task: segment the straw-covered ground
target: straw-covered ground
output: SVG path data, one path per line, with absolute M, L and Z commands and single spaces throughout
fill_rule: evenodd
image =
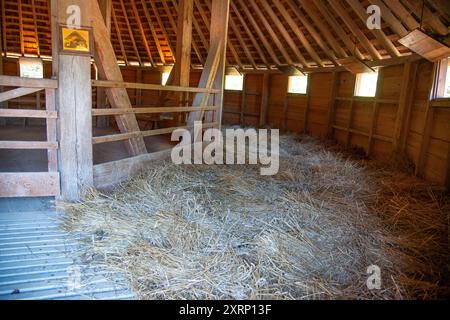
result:
M 98 264 L 113 272 L 121 272 L 129 281 L 138 297 L 144 299 L 430 299 L 448 296 L 449 249 L 448 228 L 450 201 L 444 194 L 431 186 L 395 169 L 379 166 L 372 161 L 358 159 L 330 145 L 326 146 L 310 138 L 283 136 L 281 140 L 280 173 L 272 177 L 260 177 L 258 166 L 177 166 L 168 161 L 155 162 L 136 177 L 112 192 L 102 193 L 96 191 L 83 203 L 64 205 L 67 213 L 66 229 L 86 234 L 86 252 L 79 252 L 86 264 Z M 373 264 L 380 267 L 382 279 L 381 290 L 369 290 L 367 286 L 367 268 Z

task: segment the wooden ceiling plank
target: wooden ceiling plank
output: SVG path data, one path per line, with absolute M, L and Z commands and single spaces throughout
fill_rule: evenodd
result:
M 153 38 L 156 45 L 157 49 L 160 59 L 163 64 L 166 64 L 166 61 L 164 52 L 163 52 L 161 44 L 158 38 L 158 36 L 153 25 L 148 9 L 144 0 L 141 0 L 142 7 Z M 141 25 L 141 20 L 138 15 L 137 6 L 136 8 L 135 0 L 132 0 L 133 7 L 133 11 L 135 12 L 137 20 L 139 25 Z M 148 44 L 146 40 L 145 41 L 147 47 L 149 45 Z M 145 38 L 145 31 L 142 36 Z M 139 28 L 143 30 L 142 26 Z
M 429 10 L 427 6 L 423 6 L 421 1 L 413 0 L 415 1 L 408 0 L 404 0 L 404 3 L 409 6 L 410 10 L 419 17 L 423 17 L 422 24 L 428 26 L 440 35 L 444 36 L 448 35 L 449 31 L 448 27 L 447 27 L 440 21 L 439 17 Z M 422 8 L 424 9 L 422 13 Z
M 114 6 L 112 4 L 111 10 L 111 14 L 115 29 L 116 29 L 117 34 L 119 42 L 120 47 L 121 49 L 122 57 L 124 60 L 126 65 L 129 65 L 128 57 L 127 56 L 124 46 L 123 42 L 120 28 L 118 24 L 117 18 L 115 12 Z
M 409 31 L 411 31 L 419 27 L 420 25 L 416 20 L 410 13 L 403 5 L 400 1 L 394 0 L 395 1 L 389 0 L 384 0 L 384 2 L 389 9 L 408 27 Z
M 300 51 L 297 45 L 292 38 L 286 28 L 282 23 L 275 13 L 270 5 L 265 1 L 261 1 L 262 5 L 264 9 L 269 15 L 271 19 L 275 24 L 275 25 L 281 33 L 288 44 L 289 45 L 299 61 L 302 65 L 304 67 L 310 67 L 309 63 L 306 60 L 306 59 Z
M 314 3 L 326 20 L 331 27 L 336 32 L 339 37 L 343 42 L 345 46 L 345 48 L 359 59 L 363 60 L 366 58 L 356 46 L 356 49 L 354 43 L 350 37 L 344 30 L 340 24 L 338 23 L 336 19 L 325 5 L 323 5 L 323 0 L 314 0 Z
M 8 51 L 7 46 L 6 32 L 7 28 L 5 10 L 5 1 L 1 1 L 2 19 L 2 33 L 3 49 L 5 53 L 5 57 Z
M 150 49 L 150 47 L 147 40 L 145 30 L 144 30 L 142 22 L 139 16 L 139 13 L 136 4 L 135 0 L 130 0 L 131 5 L 133 13 L 135 16 L 136 21 L 143 41 L 143 43 L 149 59 L 153 67 L 153 65 L 155 65 L 154 61 L 152 57 L 152 53 Z M 164 57 L 163 55 L 161 56 L 162 51 L 161 53 L 160 47 L 158 47 L 158 51 L 160 54 L 161 60 L 164 61 Z M 125 16 L 128 13 L 124 12 Z M 142 65 L 142 61 L 140 61 L 141 66 Z M 151 26 L 151 21 L 149 23 Z
M 140 56 L 139 51 L 137 47 L 135 39 L 131 28 L 130 21 L 129 21 L 127 13 L 123 0 L 119 0 L 121 7 L 124 19 L 125 20 L 129 35 L 132 42 L 132 45 L 134 50 L 140 66 L 144 65 Z
M 250 22 L 258 35 L 259 38 L 268 52 L 272 59 L 275 63 L 277 65 L 281 65 L 281 63 L 274 51 L 272 47 L 269 43 L 267 39 L 257 23 L 250 12 L 250 11 L 243 0 L 236 0 L 240 5 L 242 9 L 245 16 L 246 20 L 250 21 Z
M 153 15 L 156 17 L 158 25 L 162 32 L 166 40 L 168 45 L 168 49 L 170 50 L 170 54 L 173 58 L 174 56 L 174 51 L 171 45 L 169 36 L 163 22 L 162 21 L 157 8 L 155 5 L 154 1 L 150 1 L 151 8 L 153 12 Z M 144 8 L 146 7 L 145 2 L 145 0 L 142 0 L 144 5 L 145 5 Z
M 309 16 L 320 31 L 320 32 L 325 38 L 336 53 L 338 57 L 346 57 L 348 56 L 344 49 L 342 48 L 336 40 L 334 35 L 330 32 L 330 28 L 323 22 L 327 19 L 324 19 L 319 15 L 317 10 L 314 5 L 310 0 L 305 1 L 301 0 L 300 2 L 301 6 Z
M 240 23 L 244 29 L 246 31 L 247 35 L 252 42 L 253 46 L 254 46 L 258 53 L 260 58 L 269 70 L 270 66 L 269 63 L 261 47 L 255 38 L 253 34 L 249 28 L 246 22 L 239 11 L 234 3 L 235 2 L 230 2 L 231 8 L 236 15 Z
M 382 19 L 386 21 L 390 27 L 398 36 L 403 37 L 407 35 L 408 31 L 385 4 L 382 0 L 369 0 L 369 2 L 373 5 L 377 5 L 381 10 L 381 14 Z
M 22 8 L 22 2 L 20 1 L 18 1 L 18 8 L 19 26 L 19 30 L 20 44 L 20 48 L 21 52 L 20 52 L 22 56 L 25 54 L 24 39 L 23 32 L 23 27 Z
M 305 35 L 300 29 L 292 17 L 288 12 L 280 0 L 274 0 L 273 2 L 291 28 L 307 51 L 311 57 L 316 63 L 319 67 L 324 67 L 324 64 L 320 57 L 315 51 L 307 39 Z
M 254 11 L 260 20 L 271 37 L 273 41 L 278 48 L 282 54 L 284 58 L 286 63 L 290 65 L 294 64 L 293 61 L 286 50 L 284 45 L 281 42 L 278 36 L 273 29 L 262 12 L 259 7 L 254 0 L 248 0 Z
M 381 60 L 382 56 L 375 47 L 365 35 L 358 26 L 352 19 L 346 10 L 342 6 L 338 1 L 328 0 L 328 2 L 334 9 L 347 26 L 362 45 L 364 46 L 371 56 L 373 60 Z
M 327 44 L 323 39 L 321 35 L 316 30 L 309 22 L 303 14 L 294 3 L 292 0 L 288 0 L 287 2 L 290 8 L 294 14 L 299 20 L 302 24 L 307 30 L 317 44 L 331 60 L 335 65 L 338 65 L 336 61 L 337 57 L 335 53 Z
M 391 57 L 399 57 L 400 53 L 394 45 L 382 30 L 378 29 L 372 29 L 371 31 L 387 51 Z M 359 0 L 346 0 L 346 1 L 361 20 L 365 24 L 368 16 L 365 9 L 361 4 Z
M 241 46 L 242 47 L 247 58 L 250 62 L 254 69 L 257 69 L 257 66 L 255 61 L 247 45 L 243 39 L 240 32 L 234 22 L 231 16 L 229 18 L 229 23 L 231 27 Z
M 34 24 L 35 36 L 36 49 L 38 57 L 40 57 L 40 49 L 39 34 L 37 24 L 36 13 L 35 0 L 31 0 L 32 10 Z

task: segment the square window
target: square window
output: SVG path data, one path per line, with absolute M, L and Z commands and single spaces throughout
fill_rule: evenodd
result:
M 374 97 L 376 96 L 378 77 L 378 72 L 373 72 L 375 73 L 363 73 L 357 74 L 356 81 L 355 90 L 354 95 L 360 97 Z
M 448 63 L 447 68 L 446 78 L 444 90 L 444 96 L 445 98 L 449 98 L 450 96 L 450 59 L 448 59 Z
M 432 90 L 431 95 L 431 99 L 450 98 L 450 56 L 438 62 L 436 66 L 436 72 Z
M 225 80 L 225 90 L 240 91 L 244 90 L 243 89 L 244 81 L 244 76 L 242 75 L 226 75 Z
M 291 76 L 289 77 L 288 88 L 288 93 L 299 94 L 307 94 L 308 80 L 308 76 L 306 75 L 302 75 L 304 76 Z
M 162 84 L 164 87 L 167 83 L 169 79 L 171 72 L 169 71 L 165 72 L 163 72 L 162 75 Z
M 31 78 L 43 78 L 44 76 L 43 63 L 41 59 L 37 58 L 29 58 L 23 57 L 19 59 L 20 71 L 20 77 Z

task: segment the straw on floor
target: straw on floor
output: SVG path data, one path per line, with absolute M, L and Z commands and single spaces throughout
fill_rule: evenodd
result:
M 448 279 L 449 245 L 448 240 L 449 198 L 441 191 L 398 170 L 381 166 L 372 161 L 357 159 L 335 147 L 305 137 L 281 136 L 280 174 L 272 177 L 260 177 L 258 166 L 177 166 L 168 161 L 157 161 L 135 177 L 112 192 L 93 192 L 90 198 L 79 204 L 64 204 L 67 215 L 65 228 L 86 235 L 87 252 L 80 252 L 86 264 L 97 264 L 126 276 L 139 298 L 146 299 L 431 299 L 449 295 Z M 367 268 L 373 264 L 380 267 L 382 279 L 381 290 L 369 290 L 367 286 Z

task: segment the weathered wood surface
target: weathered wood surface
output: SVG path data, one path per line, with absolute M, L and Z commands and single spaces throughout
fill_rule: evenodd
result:
M 0 173 L 0 197 L 35 197 L 54 196 L 58 196 L 60 191 L 59 180 L 59 173 Z

